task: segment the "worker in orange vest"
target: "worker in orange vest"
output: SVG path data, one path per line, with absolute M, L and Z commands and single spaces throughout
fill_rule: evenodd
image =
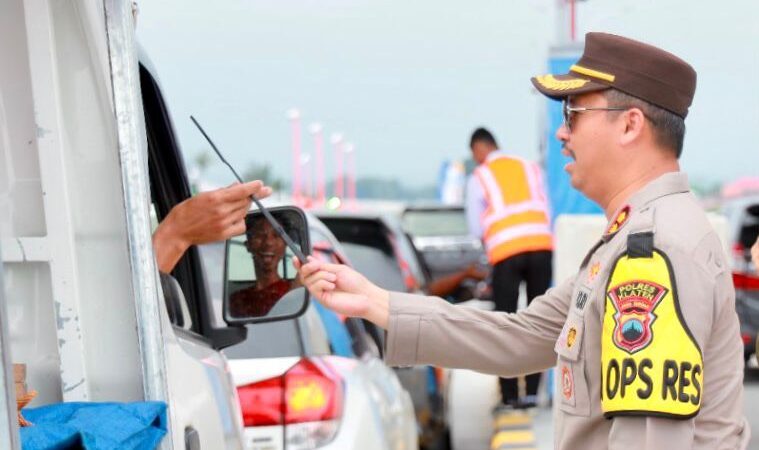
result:
M 541 170 L 537 164 L 500 151 L 493 135 L 485 128 L 478 128 L 473 132 L 470 143 L 473 159 L 479 164 L 467 182 L 466 211 L 470 233 L 483 241 L 489 262 L 492 267 L 492 289 L 496 310 L 516 313 L 520 284 L 525 281 L 528 303 L 548 289 L 552 275 L 552 260 L 553 239 L 551 231 L 547 198 L 544 189 Z M 537 373 L 526 376 L 526 397 L 519 397 L 517 378 L 500 378 L 502 405 L 518 408 L 534 407 L 541 374 Z

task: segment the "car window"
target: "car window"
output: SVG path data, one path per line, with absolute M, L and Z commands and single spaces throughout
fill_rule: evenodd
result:
M 301 335 L 303 340 L 304 354 L 309 356 L 328 355 L 333 353 L 331 347 L 326 329 L 315 307 L 315 302 L 311 301 L 305 313 L 298 320 Z
M 151 199 L 151 225 L 154 230 L 158 223 L 166 217 L 172 207 L 189 196 L 189 192 L 181 152 L 174 135 L 169 112 L 157 81 L 144 65 L 140 64 L 139 68 L 146 136 Z M 178 261 L 171 274 L 181 288 L 184 297 L 173 297 L 180 304 L 166 305 L 173 325 L 212 339 L 211 332 L 205 319 L 208 306 L 205 289 L 205 283 L 197 251 L 191 247 Z
M 391 237 L 391 241 L 397 254 L 406 282 L 407 289 L 412 290 L 421 289 L 425 288 L 428 281 L 427 276 L 422 268 L 419 256 L 409 236 L 404 234 L 401 230 L 397 230 L 397 233 Z
M 315 228 L 310 228 L 310 233 L 312 248 L 314 256 L 325 262 L 334 263 L 343 263 L 332 243 L 332 240 L 323 232 Z
M 352 343 L 352 337 L 349 333 L 345 325 L 340 319 L 337 314 L 314 301 L 313 304 L 318 313 L 326 331 L 331 349 L 334 355 L 352 358 L 356 356 Z
M 322 217 L 322 221 L 340 242 L 352 265 L 374 283 L 386 289 L 407 292 L 409 288 L 407 281 L 410 269 L 408 262 L 403 257 L 403 251 L 394 240 L 390 231 L 383 223 L 375 219 Z
M 355 268 L 372 282 L 385 289 L 406 292 L 407 288 L 398 262 L 392 253 L 388 254 L 380 249 L 370 246 L 352 243 L 343 243 L 344 248 Z
M 379 347 L 380 343 L 368 332 L 366 324 L 375 325 L 357 318 L 346 318 L 345 325 L 351 337 L 354 353 L 360 356 L 365 356 L 369 355 L 374 357 L 381 358 L 381 353 Z
M 224 254 L 225 242 L 215 242 L 199 246 L 202 261 L 204 266 L 209 293 L 212 300 L 213 308 L 213 322 L 216 326 L 220 326 L 224 325 L 222 306 L 223 290 L 223 281 Z
M 403 228 L 414 237 L 455 236 L 463 236 L 468 235 L 468 228 L 465 215 L 463 209 L 444 209 L 442 210 L 407 210 L 403 215 Z

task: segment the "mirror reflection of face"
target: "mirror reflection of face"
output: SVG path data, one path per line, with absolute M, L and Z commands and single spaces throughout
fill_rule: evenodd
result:
M 254 265 L 258 279 L 277 275 L 278 264 L 284 257 L 286 248 L 286 244 L 273 227 L 265 218 L 262 217 L 255 220 L 247 231 L 246 247 L 253 258 Z

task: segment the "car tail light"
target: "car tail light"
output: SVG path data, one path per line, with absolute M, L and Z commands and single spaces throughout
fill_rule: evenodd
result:
M 759 290 L 759 276 L 754 275 L 746 273 L 737 272 L 733 272 L 733 280 L 735 289 L 750 290 Z
M 752 343 L 754 339 L 753 336 L 750 335 L 745 333 L 742 333 L 741 336 L 744 346 Z
M 333 440 L 338 429 L 343 410 L 343 383 L 341 377 L 324 361 L 317 359 L 303 358 L 281 376 L 238 387 L 238 396 L 241 404 L 244 426 L 249 427 L 279 425 L 285 427 L 286 448 L 294 450 L 317 448 Z
M 239 387 L 237 390 L 243 416 L 243 422 L 246 427 L 277 425 L 283 424 L 284 410 L 282 401 L 284 386 L 284 378 L 278 377 Z

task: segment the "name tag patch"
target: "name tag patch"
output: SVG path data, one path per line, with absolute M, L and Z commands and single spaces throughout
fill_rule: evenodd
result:
M 587 303 L 590 296 L 590 290 L 583 286 L 578 291 L 575 300 L 575 306 L 578 311 L 583 311 Z

